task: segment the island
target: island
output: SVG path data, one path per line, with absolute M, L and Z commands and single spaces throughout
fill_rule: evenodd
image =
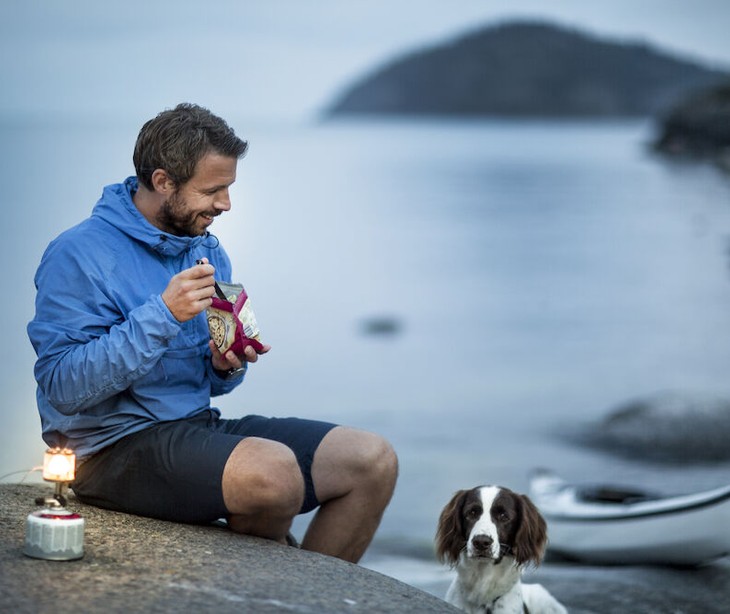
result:
M 345 87 L 324 112 L 325 119 L 375 115 L 568 118 L 658 117 L 668 112 L 680 100 L 690 94 L 730 79 L 730 73 L 715 67 L 659 50 L 642 41 L 609 40 L 568 27 L 537 21 L 519 21 L 486 26 L 445 43 L 419 49 L 393 59 Z

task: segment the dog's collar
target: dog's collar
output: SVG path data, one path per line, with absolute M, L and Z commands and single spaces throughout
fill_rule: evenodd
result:
M 502 597 L 500 596 L 492 602 L 492 604 L 488 606 L 486 605 L 482 606 L 484 609 L 485 614 L 492 614 L 493 610 L 493 606 L 495 606 L 497 602 Z M 524 600 L 522 604 L 523 608 L 523 614 L 530 614 L 530 612 Z

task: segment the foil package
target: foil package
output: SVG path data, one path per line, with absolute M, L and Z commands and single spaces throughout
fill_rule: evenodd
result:
M 260 340 L 260 333 L 257 321 L 246 292 L 241 284 L 216 282 L 226 299 L 214 295 L 212 305 L 205 310 L 210 336 L 222 354 L 230 350 L 240 356 L 247 346 L 252 346 L 257 353 L 263 349 L 263 345 Z

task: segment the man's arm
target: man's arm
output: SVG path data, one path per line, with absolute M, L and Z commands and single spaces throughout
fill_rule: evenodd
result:
M 175 323 L 159 297 L 153 297 L 148 302 L 132 311 L 126 321 L 111 326 L 106 334 L 85 339 L 84 331 L 70 330 L 62 323 L 65 312 L 61 311 L 55 318 L 46 318 L 41 311 L 29 326 L 29 333 L 38 353 L 38 359 L 35 366 L 35 378 L 50 403 L 61 413 L 71 415 L 96 404 L 126 389 L 136 380 L 150 372 L 167 349 L 169 343 L 180 331 L 180 325 Z
M 172 278 L 162 295 L 153 295 L 145 303 L 133 309 L 124 317 L 108 295 L 107 281 L 102 272 L 90 272 L 75 250 L 66 247 L 49 250 L 40 266 L 36 279 L 38 290 L 36 302 L 36 316 L 27 329 L 38 356 L 35 368 L 36 380 L 50 403 L 61 413 L 71 415 L 96 404 L 124 390 L 153 369 L 181 329 L 180 323 L 195 316 L 209 304 L 213 291 L 211 267 L 195 267 L 182 271 Z

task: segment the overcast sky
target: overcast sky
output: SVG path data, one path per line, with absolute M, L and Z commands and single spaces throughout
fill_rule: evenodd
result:
M 404 51 L 439 42 L 484 25 L 520 18 L 538 17 L 587 30 L 604 37 L 645 41 L 657 47 L 730 68 L 730 1 L 726 0 L 439 0 L 210 0 L 196 3 L 167 0 L 2 0 L 0 7 L 0 114 L 45 114 L 58 110 L 67 113 L 96 114 L 104 117 L 121 113 L 146 117 L 183 99 L 205 104 L 224 116 L 230 113 L 274 121 L 306 119 L 331 102 L 338 92 L 355 78 Z

